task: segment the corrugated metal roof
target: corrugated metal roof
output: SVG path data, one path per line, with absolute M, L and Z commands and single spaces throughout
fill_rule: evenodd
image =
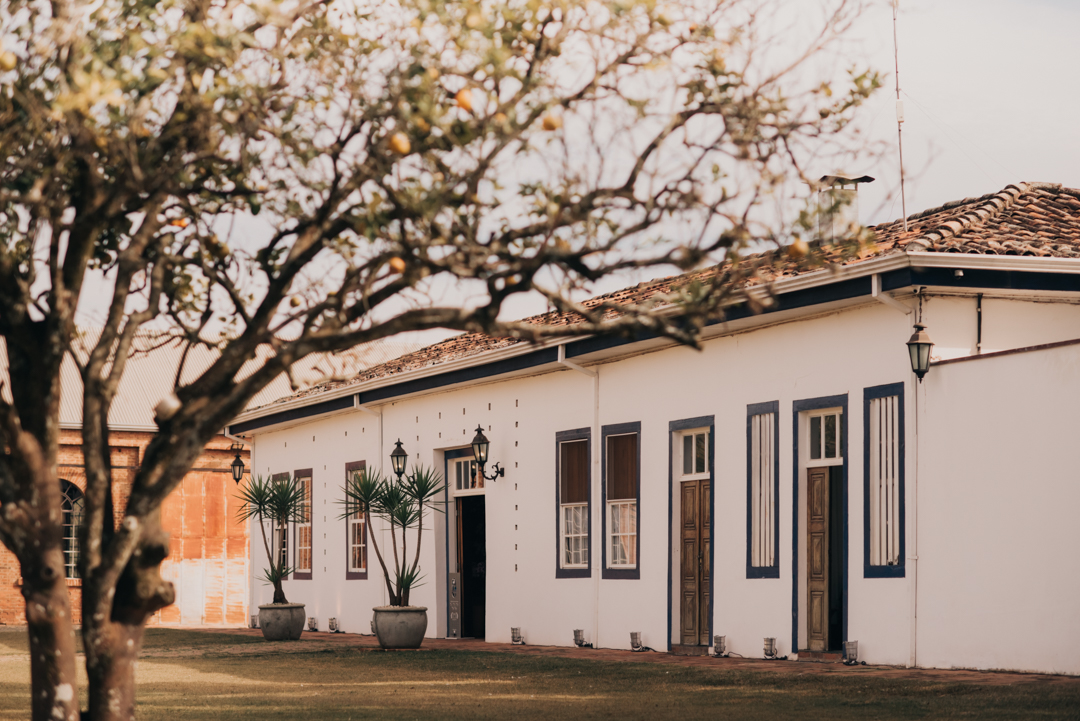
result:
M 145 332 L 136 342 L 137 349 L 129 356 L 116 398 L 110 410 L 109 425 L 112 430 L 156 431 L 153 410 L 158 402 L 173 391 L 176 374 L 183 354 L 183 345 L 178 339 Z M 309 356 L 294 365 L 294 377 L 301 387 L 325 382 L 331 379 L 348 378 L 369 367 L 379 365 L 416 349 L 420 344 L 396 342 L 376 342 L 335 354 L 321 354 Z M 60 422 L 62 427 L 79 428 L 82 422 L 82 382 L 76 363 L 69 355 L 61 366 Z M 191 382 L 211 365 L 217 356 L 216 351 L 198 345 L 189 352 L 181 379 L 181 385 Z M 295 393 L 286 375 L 282 373 L 252 399 L 247 407 L 254 408 Z M 99 330 L 85 328 L 73 345 L 73 351 L 83 357 L 96 340 Z M 10 401 L 7 352 L 4 338 L 0 337 L 0 379 L 4 382 L 3 397 Z M 264 345 L 257 355 L 244 366 L 241 377 L 255 371 L 273 351 Z

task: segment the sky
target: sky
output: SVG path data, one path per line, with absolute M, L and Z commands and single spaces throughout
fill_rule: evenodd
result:
M 903 139 L 908 214 L 935 207 L 949 201 L 999 191 L 1009 184 L 1024 181 L 1053 182 L 1080 189 L 1080 86 L 1074 69 L 1080 66 L 1080 1 L 1067 0 L 900 0 L 897 22 L 901 96 L 905 112 Z M 875 1 L 857 24 L 852 42 L 878 70 L 887 72 L 886 85 L 868 105 L 872 137 L 891 142 L 889 164 L 851 169 L 853 173 L 873 175 L 878 180 L 860 190 L 861 221 L 870 224 L 901 217 L 897 188 L 895 97 L 893 67 L 892 9 L 889 1 Z

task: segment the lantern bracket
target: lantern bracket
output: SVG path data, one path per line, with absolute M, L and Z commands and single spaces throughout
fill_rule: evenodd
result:
M 909 315 L 914 311 L 911 307 L 895 298 L 882 290 L 881 274 L 875 273 L 871 275 L 872 293 L 872 297 L 891 308 L 903 313 Z

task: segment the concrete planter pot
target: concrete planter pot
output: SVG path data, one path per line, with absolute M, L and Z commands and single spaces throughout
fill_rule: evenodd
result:
M 259 625 L 265 639 L 270 641 L 291 640 L 296 640 L 300 639 L 306 620 L 304 604 L 289 603 L 287 604 L 272 604 L 259 606 Z
M 372 626 L 382 649 L 415 649 L 420 647 L 426 631 L 428 621 L 426 607 L 403 607 L 386 606 L 374 608 Z

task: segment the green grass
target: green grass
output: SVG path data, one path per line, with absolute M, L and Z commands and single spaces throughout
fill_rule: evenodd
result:
M 1080 683 L 1029 683 L 1010 685 L 947 684 L 888 679 L 856 674 L 799 675 L 641 663 L 605 662 L 513 654 L 442 651 L 386 653 L 356 648 L 281 654 L 250 647 L 241 656 L 216 655 L 230 645 L 263 643 L 259 638 L 154 628 L 148 632 L 146 648 L 161 651 L 199 649 L 209 655 L 151 656 L 139 660 L 139 718 L 183 721 L 209 719 L 510 719 L 717 719 L 935 719 L 942 718 L 1007 719 L 1080 718 Z M 0 718 L 26 718 L 28 710 L 27 660 L 0 656 Z M 7 634 L 0 634 L 0 644 L 10 646 Z

